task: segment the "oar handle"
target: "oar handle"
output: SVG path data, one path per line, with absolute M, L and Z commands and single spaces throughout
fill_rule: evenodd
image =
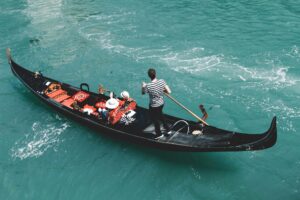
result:
M 177 104 L 193 116 L 198 120 L 204 124 L 206 125 L 210 125 L 207 123 L 202 119 L 194 113 L 179 102 L 173 97 L 169 94 L 165 93 L 166 96 L 168 97 Z

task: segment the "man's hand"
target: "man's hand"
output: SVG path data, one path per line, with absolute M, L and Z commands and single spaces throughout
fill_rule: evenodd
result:
M 146 94 L 145 93 L 146 83 L 144 82 L 142 82 L 142 95 Z
M 166 85 L 164 89 L 164 92 L 168 94 L 171 94 L 171 91 L 168 85 Z

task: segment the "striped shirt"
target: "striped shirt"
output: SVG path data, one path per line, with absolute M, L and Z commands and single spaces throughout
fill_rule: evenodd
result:
M 163 96 L 166 84 L 166 82 L 162 79 L 158 80 L 157 81 L 148 83 L 144 89 L 145 93 L 149 93 L 150 101 L 150 106 L 153 107 L 158 107 L 164 104 L 164 101 Z

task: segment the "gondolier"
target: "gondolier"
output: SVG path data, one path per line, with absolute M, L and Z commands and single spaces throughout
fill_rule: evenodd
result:
M 170 95 L 171 91 L 171 90 L 163 79 L 157 79 L 156 77 L 156 73 L 155 69 L 151 68 L 148 71 L 148 75 L 151 80 L 151 82 L 147 84 L 143 82 L 142 87 L 142 94 L 144 94 L 148 93 L 149 95 L 150 100 L 149 107 L 150 116 L 154 124 L 155 128 L 155 132 L 157 136 L 156 138 L 159 139 L 163 137 L 164 135 L 161 131 L 160 126 L 160 122 L 162 123 L 166 131 L 166 134 L 169 130 L 169 127 L 166 122 L 162 112 L 164 105 L 164 100 L 163 96 L 164 92 Z

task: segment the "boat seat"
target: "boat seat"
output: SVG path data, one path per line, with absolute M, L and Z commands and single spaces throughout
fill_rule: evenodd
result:
M 96 117 L 100 116 L 99 115 L 99 113 L 97 112 L 92 112 L 91 114 L 95 116 Z
M 67 93 L 65 90 L 59 89 L 57 90 L 56 90 L 46 95 L 51 98 L 55 98 L 57 96 L 61 94 L 63 94 Z
M 79 102 L 82 102 L 87 99 L 90 95 L 90 94 L 83 91 L 79 91 L 71 97 L 73 98 L 73 99 Z
M 125 106 L 125 101 L 119 101 L 119 104 L 117 108 L 109 112 L 110 119 L 110 123 L 113 125 L 119 122 L 122 117 L 127 112 L 132 110 L 132 111 L 136 109 L 136 102 L 134 101 L 128 101 Z
M 70 96 L 64 93 L 62 94 L 61 94 L 55 97 L 54 100 L 58 102 L 61 102 L 69 98 L 70 98 Z
M 97 108 L 99 108 L 104 109 L 106 106 L 106 101 L 104 100 L 102 100 L 98 102 L 95 104 L 96 109 Z
M 82 112 L 87 113 L 89 116 L 91 114 L 95 116 L 99 116 L 98 115 L 97 109 L 93 106 L 86 104 L 85 106 L 84 104 L 84 108 L 83 106 Z
M 72 109 L 73 109 L 72 104 L 74 103 L 74 99 L 73 98 L 69 98 L 65 100 L 61 103 L 61 104 Z

